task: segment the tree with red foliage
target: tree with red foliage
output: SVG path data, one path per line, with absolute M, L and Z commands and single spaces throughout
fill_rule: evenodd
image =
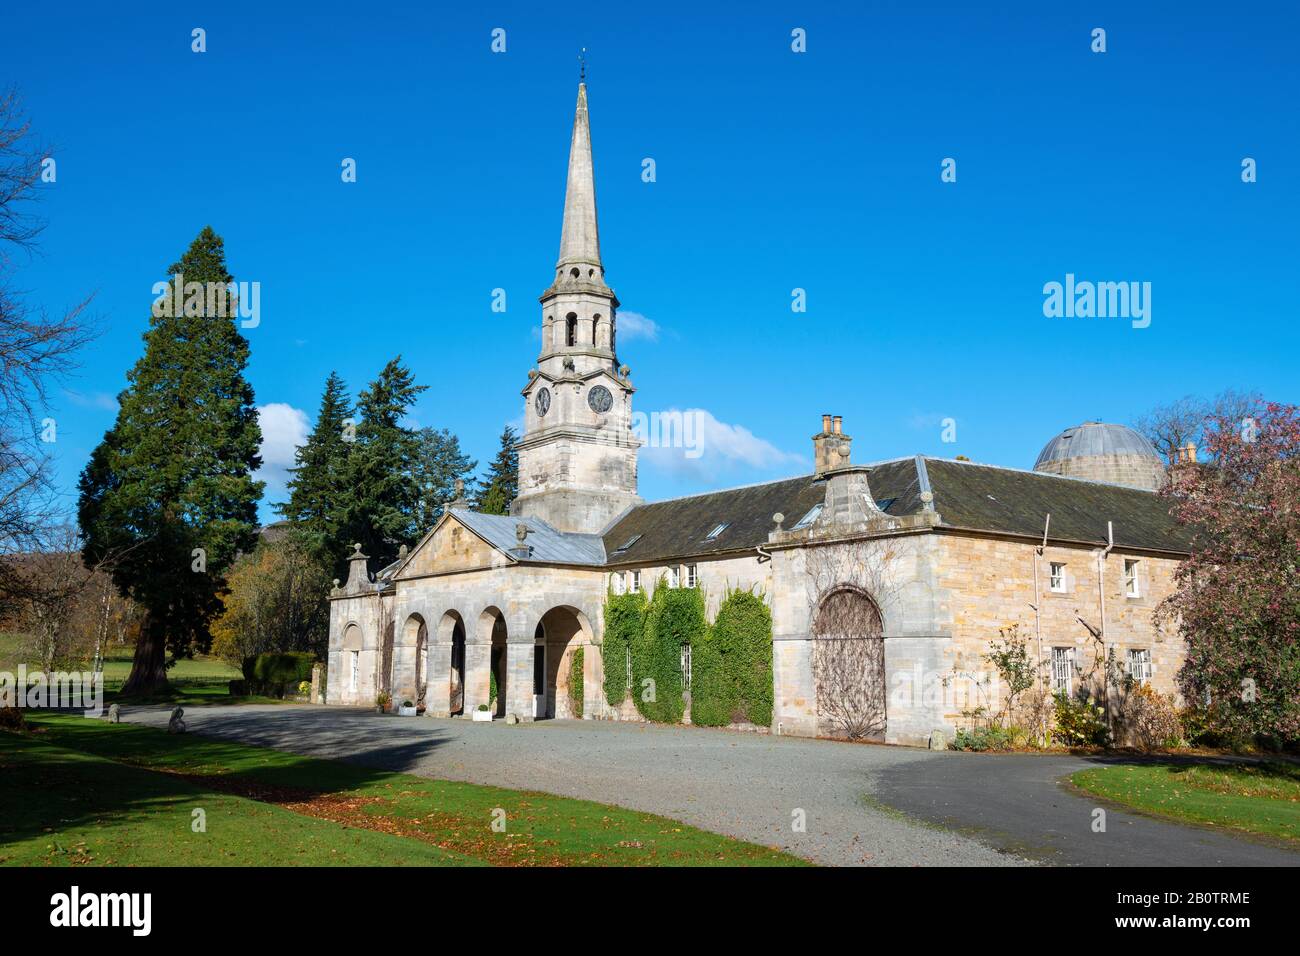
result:
M 1205 434 L 1208 462 L 1177 464 L 1163 493 L 1171 502 L 1171 515 L 1194 531 L 1192 553 L 1177 573 L 1177 590 L 1161 604 L 1159 614 L 1178 623 L 1188 654 L 1177 679 L 1187 702 L 1206 706 L 1211 728 L 1237 742 L 1259 738 L 1285 743 L 1300 740 L 1300 407 L 1256 401 L 1238 418 L 1219 415 L 1208 420 Z

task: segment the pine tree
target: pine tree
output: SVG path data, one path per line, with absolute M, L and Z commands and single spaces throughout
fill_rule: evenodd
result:
M 349 456 L 355 429 L 351 419 L 352 407 L 344 382 L 336 372 L 331 372 L 326 382 L 314 427 L 306 442 L 296 450 L 288 501 L 275 506 L 277 512 L 290 522 L 295 536 L 327 569 L 339 570 L 346 560 L 348 542 L 344 540 L 341 501 L 351 493 L 347 485 Z
M 79 521 L 85 544 L 83 555 L 88 566 L 113 557 L 113 579 L 121 592 L 143 606 L 145 617 L 124 694 L 150 694 L 166 686 L 166 651 L 183 657 L 210 646 L 209 623 L 222 608 L 223 575 L 239 551 L 251 548 L 257 538 L 257 503 L 264 485 L 251 477 L 259 465 L 260 434 L 252 387 L 244 377 L 250 347 L 235 325 L 236 311 L 221 238 L 207 226 L 168 273 L 200 285 L 201 294 L 156 302 L 142 356 L 129 374 L 115 423 L 93 453 L 80 479 Z
M 512 426 L 506 425 L 501 436 L 498 454 L 489 467 L 488 473 L 482 481 L 473 505 L 480 513 L 508 515 L 510 505 L 518 495 L 518 434 Z
M 417 432 L 418 448 L 414 473 L 419 495 L 417 524 L 420 535 L 427 532 L 442 514 L 444 504 L 455 497 L 454 482 L 472 475 L 478 463 L 462 452 L 458 437 L 446 429 L 438 430 L 428 426 Z
M 418 526 L 420 490 L 414 476 L 420 444 L 414 431 L 401 424 L 417 396 L 427 388 L 415 384 L 410 370 L 403 366 L 399 355 L 386 365 L 376 380 L 359 395 L 357 436 L 348 458 L 347 478 L 342 499 L 342 529 L 347 543 L 361 543 L 363 552 L 383 566 L 395 559 L 400 545 L 413 543 L 422 531 Z

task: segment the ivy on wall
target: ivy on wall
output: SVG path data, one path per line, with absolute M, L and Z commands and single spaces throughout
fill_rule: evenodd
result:
M 574 717 L 581 719 L 583 715 L 584 687 L 584 670 L 585 652 L 582 646 L 575 649 L 571 656 L 568 691 L 573 710 Z
M 773 656 L 772 621 L 770 609 L 761 595 L 745 590 L 733 590 L 727 594 L 720 606 L 712 630 L 712 641 L 719 654 L 724 688 L 723 699 L 732 708 L 731 721 L 747 721 L 759 726 L 770 726 L 773 709 Z
M 660 580 L 646 613 L 642 635 L 632 643 L 633 699 L 640 713 L 649 720 L 666 723 L 681 722 L 685 709 L 681 664 L 683 646 L 696 647 L 708 631 L 703 596 L 698 588 L 670 588 Z
M 613 708 L 623 704 L 629 690 L 627 679 L 627 655 L 634 642 L 640 638 L 644 628 L 647 603 L 643 592 L 616 595 L 611 592 L 607 595 L 604 611 L 604 637 L 601 650 L 604 675 L 604 692 L 607 703 Z

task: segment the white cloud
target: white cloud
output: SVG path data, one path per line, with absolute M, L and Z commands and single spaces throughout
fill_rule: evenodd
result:
M 778 468 L 795 469 L 806 465 L 806 460 L 801 456 L 783 451 L 743 426 L 719 421 L 710 411 L 695 408 L 682 411 L 674 408 L 663 412 L 638 413 L 634 418 L 634 431 L 646 441 L 640 452 L 640 459 L 651 467 L 675 477 L 705 480 L 742 468 L 754 471 L 768 471 Z
M 92 408 L 114 412 L 118 411 L 119 406 L 115 396 L 102 392 L 94 392 L 87 394 L 65 389 L 64 394 L 76 405 L 87 408 Z
M 654 342 L 658 340 L 660 329 L 657 323 L 640 313 L 623 310 L 619 310 L 616 317 L 618 338 L 623 341 L 641 339 Z
M 256 476 L 260 480 L 267 481 L 267 497 L 284 490 L 289 477 L 288 471 L 294 464 L 295 449 L 306 442 L 310 429 L 309 418 L 305 412 L 286 403 L 269 403 L 258 407 L 258 417 L 262 435 L 261 455 L 263 463 Z

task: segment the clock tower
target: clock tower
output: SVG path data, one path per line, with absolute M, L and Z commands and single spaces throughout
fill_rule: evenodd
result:
M 519 496 L 510 509 L 514 515 L 539 517 L 558 530 L 597 534 L 627 508 L 638 503 L 636 465 L 639 442 L 631 432 L 631 385 L 628 368 L 619 364 L 615 350 L 617 297 L 605 281 L 600 251 L 586 85 L 580 82 L 571 142 L 559 258 L 553 282 L 540 297 L 542 308 L 542 344 L 537 366 L 524 389 L 525 427 L 519 446 Z

